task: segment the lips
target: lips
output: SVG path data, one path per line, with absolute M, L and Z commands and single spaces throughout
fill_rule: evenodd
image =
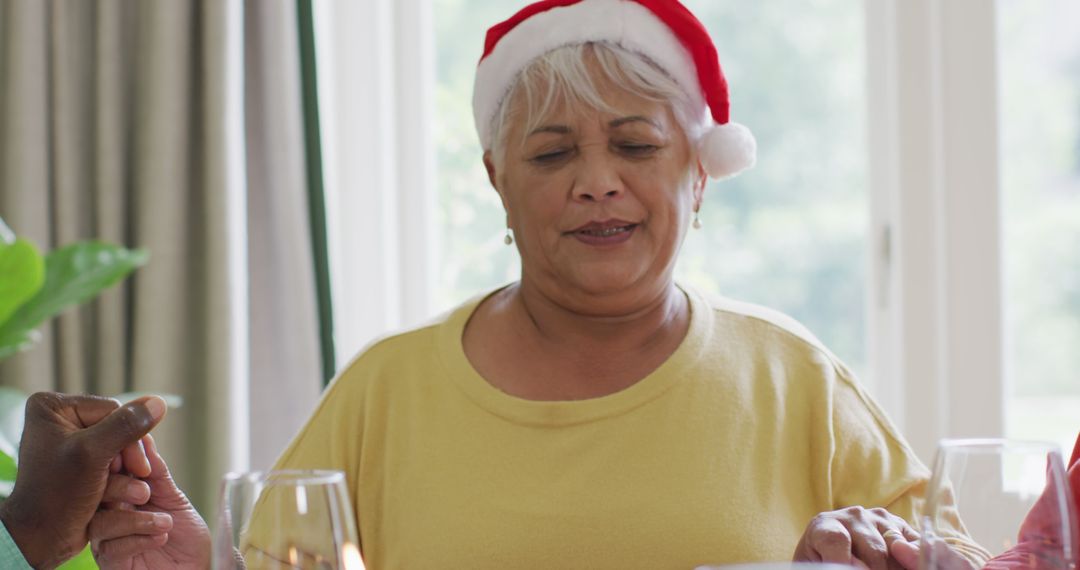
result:
M 611 219 L 600 221 L 592 221 L 573 230 L 569 233 L 590 235 L 600 237 L 609 237 L 622 232 L 633 231 L 631 230 L 639 224 L 619 219 Z
M 621 233 L 632 231 L 635 226 L 633 225 L 626 226 L 623 226 L 599 229 L 579 230 L 579 233 L 599 237 L 609 237 L 617 235 Z
M 639 224 L 619 219 L 611 219 L 602 221 L 593 221 L 567 233 L 583 243 L 594 246 L 614 246 L 625 242 L 630 239 Z

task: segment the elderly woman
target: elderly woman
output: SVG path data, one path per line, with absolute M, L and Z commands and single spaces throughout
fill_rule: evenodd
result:
M 915 515 L 928 474 L 900 435 L 838 360 L 801 326 L 778 313 L 730 300 L 706 297 L 672 280 L 680 246 L 702 205 L 707 176 L 728 177 L 753 163 L 754 143 L 747 129 L 729 122 L 727 86 L 707 32 L 688 10 L 675 0 L 544 0 L 490 30 L 476 80 L 474 108 L 486 169 L 507 213 L 507 243 L 516 243 L 522 266 L 520 281 L 477 297 L 429 325 L 383 339 L 363 351 L 329 388 L 312 418 L 279 460 L 277 468 L 343 470 L 352 494 L 364 556 L 370 568 L 692 568 L 701 564 L 790 559 L 858 563 L 877 569 L 917 565 Z M 163 548 L 144 539 L 142 548 L 163 549 L 174 561 L 197 560 L 207 552 L 174 528 Z M 123 533 L 100 531 L 96 544 L 104 563 L 130 564 L 136 546 L 115 546 Z

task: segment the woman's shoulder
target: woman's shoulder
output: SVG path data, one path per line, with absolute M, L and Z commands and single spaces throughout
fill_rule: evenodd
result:
M 372 340 L 354 355 L 347 365 L 343 368 L 340 374 L 342 378 L 356 376 L 363 371 L 403 362 L 432 357 L 436 354 L 440 330 L 450 321 L 453 310 L 415 326 L 385 333 Z
M 387 332 L 370 341 L 356 353 L 344 369 L 348 370 L 378 362 L 397 359 L 409 355 L 415 356 L 425 353 L 431 349 L 437 341 L 438 332 L 449 320 L 450 314 L 446 313 L 415 326 Z
M 729 326 L 738 326 L 748 329 L 748 332 L 771 335 L 792 342 L 805 345 L 815 350 L 827 350 L 823 343 L 806 327 L 794 318 L 776 309 L 719 295 L 709 295 L 704 297 L 709 307 L 719 319 Z
M 830 384 L 838 380 L 850 384 L 856 383 L 852 371 L 805 326 L 794 318 L 778 310 L 720 295 L 692 292 L 698 297 L 695 303 L 707 309 L 710 332 L 709 345 L 728 362 L 741 362 L 755 369 L 766 363 L 771 370 L 787 370 L 789 379 L 796 379 L 804 383 L 816 377 Z
M 728 339 L 734 336 L 755 341 L 763 346 L 778 344 L 814 353 L 821 353 L 832 357 L 831 352 L 809 329 L 796 319 L 778 310 L 761 305 L 743 301 L 717 294 L 705 294 L 698 292 L 693 292 L 698 298 L 698 302 L 708 310 L 714 328 L 723 333 L 723 338 Z
M 440 365 L 440 354 L 445 348 L 447 342 L 461 336 L 456 330 L 463 329 L 464 324 L 485 295 L 480 295 L 437 315 L 420 324 L 386 333 L 372 340 L 354 355 L 347 365 L 340 372 L 334 384 L 358 385 L 368 382 L 374 377 L 398 375 L 402 376 Z

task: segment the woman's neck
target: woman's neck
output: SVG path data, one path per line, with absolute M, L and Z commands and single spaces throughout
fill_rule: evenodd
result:
M 600 397 L 622 390 L 641 380 L 667 360 L 686 336 L 690 321 L 689 299 L 670 281 L 650 294 L 638 296 L 639 302 L 627 303 L 617 295 L 608 295 L 589 303 L 552 297 L 524 280 L 497 293 L 481 304 L 465 327 L 463 346 L 467 357 L 480 375 L 497 388 L 519 398 L 542 401 L 576 400 Z
M 509 290 L 514 314 L 524 330 L 541 344 L 565 354 L 599 355 L 644 350 L 661 345 L 670 344 L 673 336 L 680 340 L 684 337 L 689 325 L 690 310 L 686 295 L 670 280 L 653 291 L 639 295 L 625 305 L 604 307 L 605 311 L 597 311 L 594 304 L 576 303 L 589 308 L 583 311 L 561 299 L 547 295 L 542 289 L 524 280 Z

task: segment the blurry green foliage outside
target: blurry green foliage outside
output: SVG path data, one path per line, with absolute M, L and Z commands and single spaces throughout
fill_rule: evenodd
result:
M 1007 431 L 1011 438 L 1057 439 L 1068 452 L 1080 429 L 1080 31 L 1080 5 L 1074 0 L 997 0 L 998 22 L 999 99 L 1002 167 L 1003 257 L 1005 280 L 1005 350 L 1008 386 Z

